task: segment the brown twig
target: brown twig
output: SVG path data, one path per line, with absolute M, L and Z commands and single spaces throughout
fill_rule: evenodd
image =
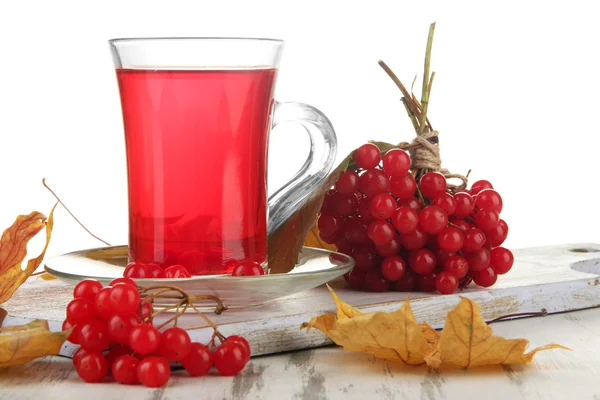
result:
M 547 309 L 543 308 L 538 312 L 530 312 L 516 313 L 503 315 L 501 316 L 486 322 L 488 325 L 492 323 L 501 321 L 507 319 L 515 318 L 520 317 L 527 317 L 544 316 L 548 314 L 548 313 Z

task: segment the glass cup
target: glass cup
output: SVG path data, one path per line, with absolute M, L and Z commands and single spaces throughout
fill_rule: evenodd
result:
M 119 86 L 126 142 L 129 207 L 129 261 L 160 264 L 163 268 L 176 264 L 183 265 L 194 275 L 229 274 L 238 261 L 254 260 L 266 268 L 267 252 L 267 233 L 275 230 L 297 210 L 328 174 L 335 160 L 337 142 L 333 128 L 327 118 L 315 108 L 304 104 L 274 102 L 273 95 L 283 44 L 281 40 L 240 38 L 141 38 L 109 40 Z M 311 150 L 307 160 L 291 180 L 267 199 L 267 157 L 270 130 L 280 122 L 299 122 L 310 135 Z

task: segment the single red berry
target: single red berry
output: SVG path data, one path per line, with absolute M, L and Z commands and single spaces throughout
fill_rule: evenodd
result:
M 350 255 L 352 250 L 352 246 L 351 243 L 344 238 L 340 238 L 335 244 L 338 252 L 345 254 Z
M 434 252 L 436 259 L 436 265 L 439 267 L 443 267 L 444 264 L 448 257 L 455 255 L 456 253 L 452 252 L 448 252 L 448 251 L 437 248 Z
M 384 172 L 378 169 L 367 169 L 359 178 L 359 189 L 365 196 L 372 197 L 380 193 L 384 193 L 388 191 L 390 186 L 390 182 Z
M 237 264 L 232 273 L 233 276 L 253 276 L 264 275 L 264 270 L 262 266 L 258 262 L 250 260 L 245 260 Z
M 371 222 L 368 228 L 368 235 L 371 240 L 377 245 L 383 245 L 388 243 L 396 237 L 396 232 L 392 224 L 386 221 L 380 220 L 376 220 Z
M 372 246 L 366 245 L 359 245 L 354 248 L 352 252 L 352 256 L 355 261 L 356 269 L 364 270 L 365 271 L 370 269 L 377 265 L 379 261 L 379 258 L 375 250 Z
M 413 273 L 411 269 L 407 269 L 404 275 L 401 279 L 397 281 L 392 283 L 394 291 L 409 292 L 415 289 L 417 284 L 417 274 Z
M 401 247 L 400 237 L 397 236 L 389 242 L 385 244 L 381 245 L 375 245 L 376 250 L 379 255 L 383 257 L 388 257 L 396 255 L 400 251 Z
M 476 195 L 480 192 L 485 189 L 493 189 L 492 185 L 489 181 L 485 180 L 480 180 L 473 183 L 470 191 L 472 195 Z
M 474 210 L 475 203 L 473 197 L 469 194 L 464 192 L 460 192 L 455 194 L 456 207 L 454 215 L 459 218 L 464 218 L 470 215 Z
M 140 305 L 140 314 L 143 321 L 146 322 L 151 318 L 154 311 L 153 307 L 150 301 L 146 300 L 141 300 Z
M 397 209 L 394 213 L 392 217 L 392 222 L 397 231 L 403 234 L 408 234 L 414 232 L 417 228 L 419 224 L 419 213 L 414 209 L 406 206 L 402 206 Z
M 74 365 L 76 368 L 83 356 L 84 356 L 90 353 L 90 352 L 81 347 L 80 347 L 74 352 L 72 360 Z
M 489 267 L 490 263 L 490 251 L 484 247 L 474 252 L 469 253 L 465 253 L 464 257 L 467 261 L 469 265 L 469 270 L 472 271 L 477 272 Z
M 460 229 L 464 232 L 467 232 L 471 227 L 471 225 L 467 222 L 463 220 L 458 220 L 454 219 L 456 220 L 452 220 L 452 222 L 456 227 Z
M 111 370 L 112 374 L 116 381 L 122 384 L 134 385 L 138 383 L 137 368 L 140 360 L 130 355 L 122 355 L 114 361 Z
M 497 280 L 498 275 L 493 268 L 489 267 L 480 271 L 472 273 L 472 277 L 474 282 L 478 285 L 484 287 L 491 287 Z
M 396 202 L 392 196 L 386 193 L 381 193 L 375 196 L 374 196 L 369 205 L 372 216 L 377 219 L 381 220 L 385 220 L 390 218 L 394 212 L 396 208 Z
M 109 338 L 107 323 L 104 321 L 95 319 L 82 324 L 79 333 L 79 342 L 82 347 L 91 352 L 100 352 L 107 348 L 110 343 L 110 336 Z
M 501 197 L 499 193 L 492 189 L 485 189 L 479 192 L 475 198 L 475 210 L 486 209 L 491 209 L 499 213 L 502 211 L 503 206 L 503 202 Z
M 490 245 L 493 247 L 497 247 L 503 244 L 506 239 L 508 235 L 508 226 L 505 221 L 501 219 L 498 224 L 495 228 L 486 232 L 488 237 L 490 241 Z
M 354 193 L 350 194 L 345 194 L 337 193 L 333 195 L 333 208 L 336 216 L 351 216 L 357 211 L 359 203 L 357 198 Z
M 85 381 L 89 383 L 94 383 L 99 382 L 108 374 L 108 364 L 106 360 L 100 352 L 89 352 L 80 358 L 76 367 L 78 375 Z
M 344 194 L 353 194 L 358 191 L 359 183 L 359 176 L 354 170 L 348 170 L 341 173 L 335 185 L 338 192 Z
M 132 328 L 130 332 L 129 339 L 130 347 L 137 353 L 144 355 L 152 353 L 158 349 L 160 342 L 160 333 L 153 325 L 147 324 L 141 324 Z
M 191 345 L 190 350 L 186 357 L 181 362 L 182 366 L 186 369 L 191 376 L 197 377 L 206 375 L 210 370 L 214 364 L 213 357 L 213 353 L 204 345 L 200 343 L 194 342 Z
M 428 249 L 423 248 L 414 251 L 410 253 L 409 258 L 409 265 L 411 269 L 415 272 L 419 274 L 426 274 L 431 272 L 435 270 L 436 264 L 436 259 L 434 253 Z
M 513 253 L 509 250 L 502 247 L 498 247 L 493 249 L 490 253 L 490 265 L 497 274 L 501 275 L 507 273 L 512 267 L 514 262 L 514 258 Z
M 416 188 L 416 182 L 414 178 L 411 173 L 407 173 L 401 176 L 394 176 L 390 179 L 389 184 L 389 189 L 392 195 L 400 199 L 410 199 L 414 195 Z
M 90 320 L 94 318 L 96 314 L 93 302 L 87 299 L 81 298 L 76 298 L 71 301 L 67 306 L 66 311 L 67 319 L 71 325 L 81 324 Z
M 250 360 L 251 356 L 251 350 L 250 346 L 248 342 L 244 337 L 237 335 L 231 335 L 226 338 L 226 341 L 231 341 L 235 342 L 240 343 L 245 350 L 246 354 L 246 361 Z
M 465 240 L 465 235 L 462 230 L 451 226 L 447 226 L 438 234 L 437 239 L 437 243 L 440 249 L 450 252 L 456 252 L 462 248 Z
M 421 274 L 417 275 L 417 286 L 421 292 L 432 292 L 436 290 L 436 278 L 437 274 L 434 272 L 429 272 L 431 273 Z
M 459 282 L 457 278 L 451 273 L 447 271 L 444 271 L 437 274 L 435 282 L 436 289 L 442 294 L 451 294 L 455 292 L 458 288 Z
M 226 341 L 217 347 L 214 353 L 214 364 L 217 370 L 224 376 L 231 376 L 235 375 L 241 371 L 247 363 L 246 352 L 243 345 L 234 341 Z
M 137 314 L 139 310 L 140 294 L 139 296 L 138 288 L 128 284 L 120 283 L 112 287 L 110 294 L 110 306 L 114 314 L 126 316 Z
M 334 203 L 335 199 L 334 195 L 336 192 L 332 190 L 329 190 L 326 194 L 321 207 L 320 212 L 321 214 L 330 215 L 336 215 L 336 213 L 334 209 Z
M 344 238 L 353 245 L 365 244 L 369 242 L 368 231 L 368 226 L 366 222 L 360 217 L 357 218 L 352 218 L 347 221 L 344 226 Z
M 102 284 L 98 281 L 94 279 L 85 279 L 77 284 L 74 289 L 73 294 L 74 299 L 81 298 L 85 299 L 93 303 L 98 293 L 102 288 Z
M 413 209 L 418 212 L 421 210 L 421 205 L 418 200 L 414 197 L 407 197 L 409 198 L 398 199 L 397 202 L 397 207 L 399 208 L 405 206 Z
M 384 292 L 388 291 L 390 286 L 390 282 L 383 277 L 381 273 L 378 269 L 374 268 L 366 272 L 365 281 L 365 287 L 367 291 L 374 292 Z
M 159 349 L 160 353 L 166 358 L 171 361 L 180 361 L 187 356 L 191 348 L 191 341 L 189 335 L 184 329 L 177 327 L 173 327 L 165 330 L 161 335 Z
M 107 286 L 102 288 L 98 294 L 96 298 L 95 305 L 95 311 L 98 316 L 102 318 L 106 319 L 113 315 L 112 307 L 110 297 L 112 290 L 112 286 Z
M 153 263 L 150 263 L 146 265 L 148 276 L 150 278 L 158 278 L 163 271 L 162 267 L 157 264 Z
M 409 154 L 405 151 L 401 149 L 390 149 L 383 157 L 383 168 L 386 173 L 391 176 L 401 176 L 405 174 L 409 171 L 411 164 L 411 160 Z
M 132 262 L 127 265 L 124 271 L 123 276 L 129 278 L 141 278 L 139 279 L 147 278 L 151 278 L 146 264 L 136 262 Z
M 365 196 L 360 202 L 357 210 L 358 214 L 365 223 L 369 223 L 374 219 L 371 213 L 370 208 L 371 198 L 366 198 Z
M 419 220 L 421 228 L 427 233 L 434 234 L 438 234 L 447 227 L 448 223 L 448 216 L 446 212 L 440 207 L 435 205 L 429 205 L 419 212 Z
M 428 240 L 428 234 L 423 231 L 419 226 L 414 232 L 407 234 L 400 235 L 400 239 L 402 246 L 409 250 L 416 250 L 424 247 Z
M 66 318 L 63 322 L 61 331 L 65 331 L 72 328 L 73 328 L 67 339 L 70 342 L 74 344 L 79 344 L 79 329 L 81 325 L 72 325 Z
M 469 266 L 467 261 L 464 257 L 456 255 L 448 257 L 444 263 L 443 267 L 445 271 L 450 273 L 458 279 L 464 278 L 467 274 L 469 270 Z
M 148 387 L 157 388 L 162 386 L 167 383 L 171 375 L 170 367 L 168 361 L 163 357 L 149 357 L 139 361 L 137 368 L 137 378 L 144 386 Z
M 468 252 L 472 252 L 480 249 L 485 243 L 486 237 L 484 233 L 480 229 L 474 228 L 469 228 L 465 233 L 465 237 L 463 247 L 463 251 Z
M 344 223 L 344 219 L 341 217 L 336 217 L 329 215 L 320 215 L 317 225 L 320 234 L 327 236 L 332 236 L 337 235 L 342 232 Z
M 428 172 L 422 176 L 419 183 L 419 187 L 421 192 L 425 197 L 429 198 L 433 198 L 437 196 L 441 195 L 446 192 L 447 186 L 446 179 L 441 173 L 437 172 Z
M 118 343 L 125 344 L 129 344 L 129 335 L 132 328 L 142 323 L 141 319 L 137 315 L 133 314 L 125 316 L 121 315 L 115 315 L 108 319 L 108 333 L 111 340 Z
M 162 274 L 161 273 L 160 278 L 176 279 L 185 278 L 189 278 L 192 276 L 191 275 L 187 269 L 182 265 L 176 264 L 177 265 L 172 265 L 164 270 Z
M 381 273 L 384 278 L 389 281 L 396 281 L 402 278 L 405 273 L 407 268 L 406 263 L 402 257 L 396 255 L 384 259 L 381 265 Z
M 490 209 L 480 209 L 475 216 L 475 222 L 476 226 L 484 232 L 493 231 L 498 225 L 500 219 L 497 211 Z
M 454 196 L 445 192 L 436 196 L 432 200 L 432 204 L 440 207 L 446 211 L 449 216 L 454 214 L 456 210 L 457 204 Z
M 137 285 L 133 279 L 124 277 L 119 277 L 110 282 L 109 286 L 114 286 L 119 283 L 122 283 L 131 285 L 137 288 Z
M 108 364 L 109 370 L 112 370 L 113 363 L 121 356 L 126 355 L 133 355 L 133 350 L 128 346 L 119 344 L 112 347 L 106 356 L 106 357 Z
M 368 143 L 359 147 L 354 153 L 354 160 L 360 169 L 371 169 L 377 167 L 381 161 L 382 158 L 380 149 L 376 145 Z
M 356 290 L 363 290 L 365 287 L 366 275 L 366 271 L 358 268 L 353 268 L 348 274 L 347 281 L 350 287 Z

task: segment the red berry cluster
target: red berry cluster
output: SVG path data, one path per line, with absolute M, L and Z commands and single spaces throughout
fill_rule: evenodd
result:
M 73 356 L 73 362 L 80 377 L 87 382 L 99 382 L 110 373 L 118 383 L 134 385 L 139 382 L 148 387 L 161 387 L 169 380 L 171 373 L 170 362 L 179 362 L 191 376 L 203 376 L 214 366 L 222 375 L 231 376 L 241 371 L 249 360 L 251 355 L 251 350 L 247 340 L 240 336 L 229 336 L 213 351 L 203 344 L 191 341 L 187 331 L 178 327 L 172 327 L 160 332 L 152 323 L 153 308 L 151 303 L 141 298 L 135 282 L 128 278 L 117 278 L 104 288 L 97 280 L 88 279 L 80 282 L 74 289 L 74 298 L 67 306 L 67 317 L 63 324 L 63 330 L 75 327 L 67 340 L 80 346 Z
M 123 276 L 127 278 L 190 278 L 191 275 L 188 269 L 184 266 L 179 264 L 171 265 L 163 270 L 162 267 L 154 263 L 150 263 L 132 262 L 127 265 L 124 271 Z M 232 271 L 232 276 L 247 276 L 264 275 L 264 270 L 259 262 L 248 260 L 237 262 Z
M 444 294 L 450 294 L 473 281 L 480 286 L 489 287 L 495 283 L 498 275 L 507 273 L 514 263 L 511 251 L 500 246 L 508 235 L 508 226 L 500 217 L 502 198 L 489 182 L 484 180 L 475 182 L 470 189 L 454 192 L 448 190 L 446 178 L 438 172 L 428 172 L 421 175 L 418 185 L 411 171 L 410 155 L 402 149 L 392 149 L 382 157 L 380 149 L 372 144 L 366 144 L 355 150 L 354 159 L 357 168 L 343 172 L 324 200 L 317 225 L 321 239 L 329 244 L 335 244 L 339 251 L 353 257 L 357 265 L 345 277 L 350 286 L 356 289 L 380 292 L 391 290 L 432 292 L 436 290 Z

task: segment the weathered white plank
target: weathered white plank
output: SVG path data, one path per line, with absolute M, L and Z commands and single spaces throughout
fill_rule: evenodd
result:
M 153 390 L 141 387 L 124 386 L 113 383 L 91 385 L 80 382 L 69 360 L 53 357 L 33 362 L 27 365 L 0 370 L 0 400 L 34 399 L 60 400 L 83 397 L 87 400 L 129 399 L 180 400 L 199 398 L 210 400 L 231 399 L 263 399 L 267 400 L 302 399 L 423 399 L 427 400 L 448 399 L 473 399 L 484 398 L 488 400 L 521 399 L 600 399 L 600 387 L 597 383 L 600 366 L 600 308 L 536 318 L 524 319 L 493 324 L 494 333 L 510 338 L 527 337 L 533 347 L 555 341 L 571 348 L 572 352 L 556 350 L 539 353 L 532 365 L 513 367 L 502 366 L 467 370 L 444 370 L 439 372 L 428 370 L 424 367 L 413 368 L 377 359 L 369 355 L 348 352 L 332 347 L 254 358 L 240 375 L 229 378 L 212 375 L 201 378 L 189 378 L 179 371 L 165 388 Z
M 505 314 L 540 310 L 545 307 L 550 313 L 593 307 L 600 304 L 600 260 L 599 245 L 579 244 L 525 249 L 515 251 L 515 265 L 510 273 L 501 277 L 496 285 L 491 289 L 471 288 L 455 295 L 444 296 L 432 294 L 411 293 L 412 305 L 416 318 L 421 321 L 426 321 L 435 327 L 442 327 L 448 311 L 458 303 L 460 295 L 474 299 L 480 305 L 484 318 L 491 319 Z M 298 326 L 319 314 L 334 311 L 334 305 L 330 295 L 324 286 L 284 298 L 259 308 L 244 310 L 230 310 L 219 316 L 210 315 L 224 334 L 242 334 L 250 341 L 254 354 L 259 355 L 320 346 L 331 344 L 328 338 L 317 331 L 300 331 Z M 59 282 L 36 281 L 25 284 L 5 306 L 9 313 L 6 323 L 15 324 L 34 318 L 51 319 L 51 326 L 58 330 L 64 318 L 65 308 L 71 297 L 71 288 Z M 367 293 L 348 290 L 342 279 L 331 283 L 341 298 L 364 311 L 394 311 L 406 297 L 406 293 Z M 191 314 L 182 317 L 179 325 L 188 328 L 205 326 L 198 316 Z M 210 328 L 190 331 L 195 340 L 207 342 L 212 334 Z M 70 354 L 74 348 L 66 347 L 63 353 Z M 573 252 L 572 249 L 588 249 L 588 252 Z

